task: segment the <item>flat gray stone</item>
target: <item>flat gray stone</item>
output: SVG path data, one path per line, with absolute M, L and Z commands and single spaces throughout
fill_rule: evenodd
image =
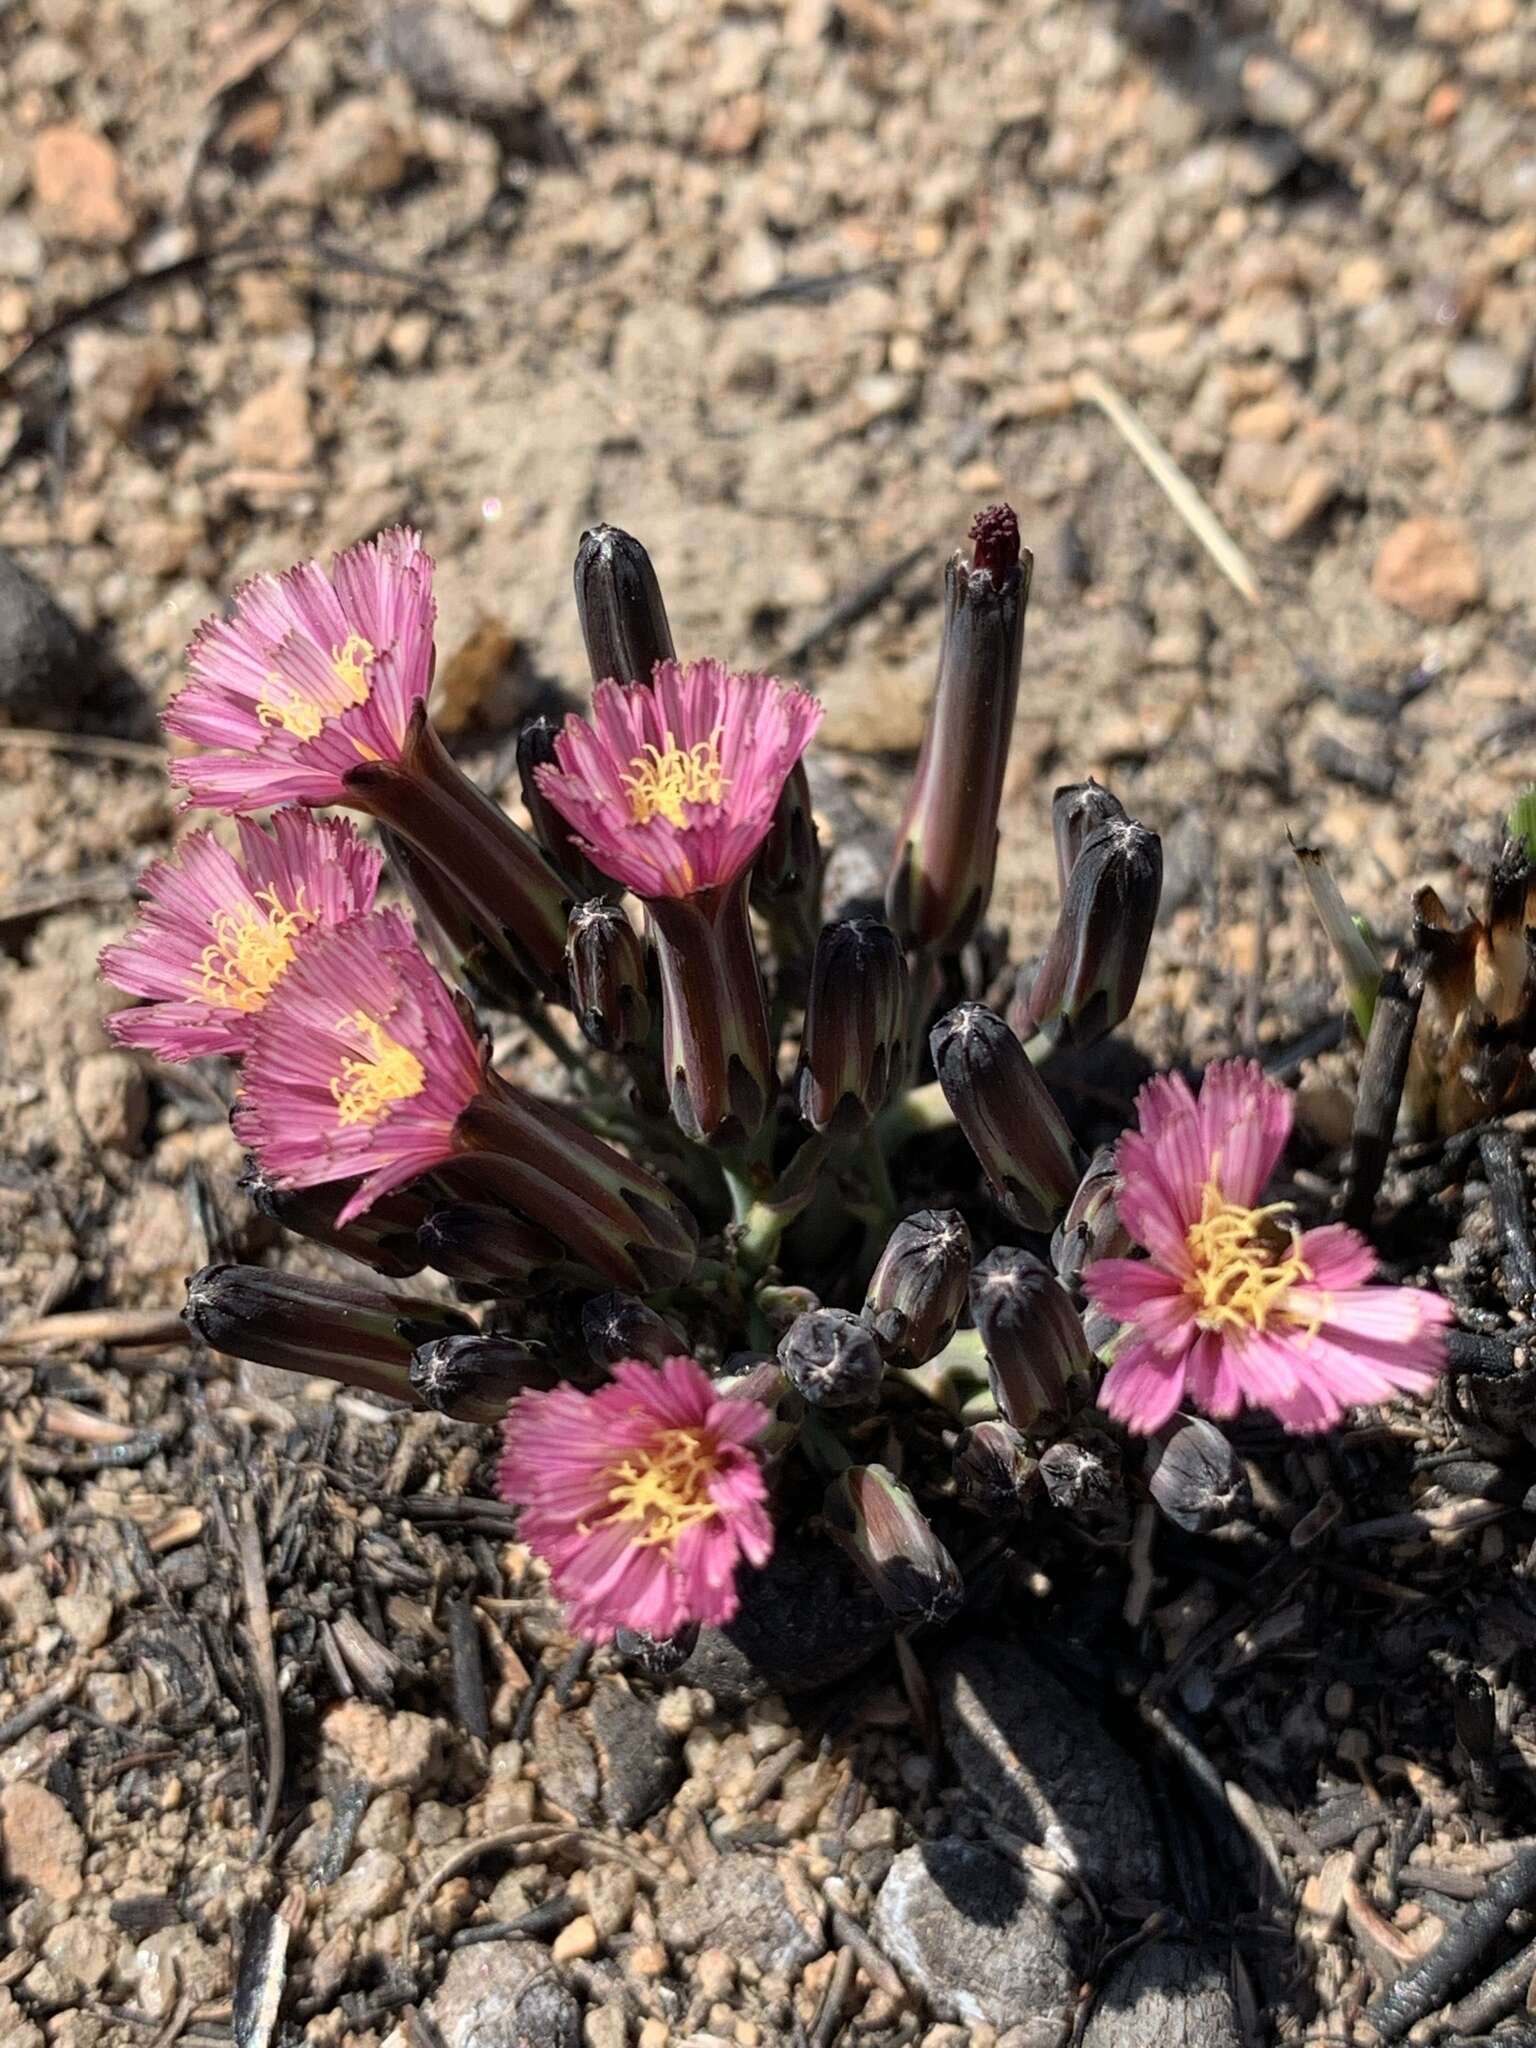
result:
M 634 1694 L 622 1679 L 604 1676 L 596 1682 L 589 1710 L 592 1738 L 602 1778 L 601 1801 L 604 1815 L 615 1827 L 634 1828 L 654 1814 L 676 1791 L 684 1774 L 681 1741 L 660 1727 L 653 1700 Z
M 447 2048 L 581 2048 L 582 2006 L 565 1983 L 552 1971 L 549 1950 L 536 1943 L 511 1941 L 468 1946 L 454 1952 L 428 2010 Z
M 1168 1888 L 1165 1861 L 1149 1799 L 1136 1765 L 1075 1696 L 1016 1643 L 995 1637 L 970 1640 L 940 1666 L 937 1685 L 944 1734 L 962 1786 L 999 1821 L 1054 1852 L 1068 1868 L 1080 1873 L 1100 1902 L 1124 1900 L 1148 1906 L 1161 1902 Z
M 742 1605 L 725 1629 L 705 1628 L 693 1653 L 676 1674 L 678 1681 L 705 1687 L 727 1709 L 774 1692 L 799 1694 L 849 1677 L 890 1641 L 896 1623 L 866 1584 L 829 1544 L 781 1543 L 761 1571 L 742 1571 L 737 1579 Z
M 1079 1984 L 1064 1930 L 1050 1910 L 1032 1896 L 1023 1873 L 995 1850 L 956 1838 L 946 1838 L 907 1849 L 896 1858 L 878 1896 L 872 1923 L 873 1938 L 938 2018 L 975 2026 L 1028 2027 L 1031 2042 L 1050 2048 L 1066 2039 Z
M 1125 1958 L 1106 1980 L 1083 2038 L 1083 2048 L 1242 2048 L 1244 2038 L 1231 1988 L 1229 1973 L 1220 1956 L 1211 1950 L 1172 1941 L 1150 1943 Z
M 770 1860 L 745 1851 L 723 1854 L 694 1883 L 658 1897 L 658 1932 L 668 1947 L 687 1954 L 714 1947 L 751 1960 L 762 1971 L 795 1972 L 824 1951 L 825 1942 L 819 1927 L 806 1924 L 797 1914 Z

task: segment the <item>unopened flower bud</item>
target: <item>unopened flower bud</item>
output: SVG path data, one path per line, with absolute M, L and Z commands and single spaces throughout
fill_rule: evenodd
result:
M 971 1233 L 959 1211 L 922 1210 L 898 1223 L 888 1240 L 869 1283 L 863 1312 L 888 1362 L 899 1367 L 917 1367 L 936 1355 L 950 1339 L 966 1300 L 972 1253 Z
M 808 777 L 802 759 L 787 777 L 776 804 L 768 834 L 753 866 L 750 893 L 751 904 L 767 922 L 781 966 L 810 952 L 820 921 L 822 864 Z
M 366 1388 L 403 1400 L 411 1399 L 410 1366 L 415 1349 L 438 1338 L 475 1331 L 466 1316 L 433 1300 L 391 1294 L 383 1290 L 252 1266 L 212 1265 L 189 1278 L 183 1320 L 209 1346 L 234 1357 Z
M 1125 1521 L 1126 1506 L 1119 1453 L 1112 1440 L 1096 1432 L 1086 1432 L 1070 1439 L 1062 1439 L 1041 1453 L 1038 1478 L 1053 1508 L 1097 1528 Z
M 999 1016 L 979 1003 L 963 1003 L 939 1020 L 929 1040 L 939 1087 L 980 1163 L 996 1200 L 1024 1228 L 1049 1231 L 1068 1205 L 1081 1179 L 1077 1155 L 1069 1130 L 1018 1039 Z
M 1003 1247 L 989 1254 L 972 1272 L 969 1289 L 971 1314 L 987 1353 L 994 1396 L 1003 1415 L 1019 1429 L 1037 1435 L 1062 1426 L 1088 1393 L 1091 1358 L 1079 1313 L 1048 1265 L 1026 1251 Z
M 830 1534 L 868 1580 L 885 1606 L 904 1625 L 945 1622 L 959 1609 L 964 1589 L 956 1564 L 917 1505 L 910 1491 L 883 1465 L 850 1466 L 828 1485 L 823 1510 Z
M 449 1278 L 506 1292 L 536 1287 L 561 1266 L 566 1256 L 559 1242 L 499 1206 L 464 1202 L 441 1204 L 431 1209 L 418 1229 L 418 1242 L 426 1263 Z
M 611 680 L 621 684 L 650 683 L 656 662 L 674 659 L 675 649 L 659 585 L 648 553 L 638 540 L 615 526 L 599 525 L 583 534 L 574 566 L 575 598 L 593 683 Z
M 1052 1237 L 1051 1260 L 1059 1280 L 1070 1290 L 1077 1290 L 1084 1267 L 1096 1259 L 1126 1255 L 1132 1243 L 1119 1218 L 1115 1201 L 1121 1186 L 1113 1146 L 1104 1146 L 1094 1154 L 1063 1219 Z
M 687 1662 L 697 1644 L 699 1633 L 698 1624 L 692 1624 L 677 1635 L 659 1638 L 645 1631 L 620 1627 L 614 1632 L 614 1650 L 646 1677 L 657 1681 L 671 1676 Z
M 1251 1494 L 1246 1472 L 1226 1436 L 1211 1422 L 1197 1417 L 1179 1428 L 1161 1450 L 1149 1482 L 1151 1495 L 1161 1512 L 1178 1527 L 1192 1533 L 1204 1533 L 1245 1513 Z
M 598 1366 L 610 1366 L 635 1357 L 659 1368 L 667 1358 L 689 1354 L 689 1343 L 638 1297 L 618 1290 L 590 1298 L 581 1311 L 582 1336 L 589 1355 Z
M 1090 776 L 1085 782 L 1057 787 L 1052 802 L 1052 826 L 1057 862 L 1060 897 L 1065 899 L 1072 869 L 1083 846 L 1091 835 L 1106 824 L 1124 820 L 1127 815 L 1119 800 Z
M 643 1050 L 652 1029 L 644 945 L 624 911 L 617 904 L 598 898 L 576 905 L 571 912 L 567 952 L 573 1009 L 586 1039 L 601 1051 L 617 1055 Z
M 1072 867 L 1054 933 L 1029 983 L 1018 1030 L 1021 1037 L 1050 1025 L 1061 1043 L 1083 1046 L 1104 1037 L 1127 1018 L 1138 990 L 1161 897 L 1162 854 L 1159 836 L 1132 820 L 1125 817 L 1102 825 L 1083 842 Z
M 426 1211 L 425 1198 L 409 1189 L 381 1197 L 359 1218 L 338 1228 L 335 1215 L 355 1191 L 356 1181 L 335 1182 L 304 1189 L 280 1188 L 264 1173 L 254 1158 L 249 1156 L 237 1183 L 260 1215 L 313 1242 L 323 1244 L 367 1264 L 386 1277 L 401 1278 L 418 1273 L 427 1262 L 417 1245 L 416 1230 Z
M 535 837 L 557 869 L 571 884 L 573 893 L 588 897 L 618 894 L 617 886 L 599 872 L 586 856 L 567 822 L 551 803 L 539 785 L 537 769 L 557 761 L 554 741 L 560 722 L 540 714 L 525 720 L 518 732 L 516 754 L 521 791 Z
M 860 1132 L 885 1103 L 904 1066 L 908 995 L 907 967 L 899 943 L 889 927 L 871 918 L 825 926 L 817 942 L 812 968 L 798 1078 L 800 1114 L 813 1129 L 845 1136 Z
M 953 1466 L 957 1491 L 962 1503 L 981 1513 L 991 1515 L 1016 1513 L 1039 1486 L 1037 1462 L 1020 1432 L 1002 1419 L 987 1419 L 964 1431 L 955 1449 Z
M 560 1383 L 561 1376 L 551 1361 L 539 1357 L 525 1345 L 505 1337 L 475 1333 L 441 1338 L 416 1348 L 409 1372 L 411 1385 L 421 1405 L 463 1423 L 494 1424 L 502 1420 L 513 1397 L 528 1387 L 544 1389 Z
M 1016 516 L 1004 505 L 981 512 L 971 529 L 972 561 L 957 553 L 946 568 L 944 628 L 934 697 L 886 888 L 887 916 L 905 944 L 916 951 L 949 954 L 958 951 L 976 928 L 990 898 L 995 867 L 999 809 L 1014 720 L 1032 557 L 1020 547 Z
M 792 1385 L 812 1406 L 847 1407 L 874 1399 L 884 1373 L 884 1361 L 872 1331 L 856 1314 L 838 1309 L 819 1308 L 798 1316 L 778 1346 L 777 1358 Z

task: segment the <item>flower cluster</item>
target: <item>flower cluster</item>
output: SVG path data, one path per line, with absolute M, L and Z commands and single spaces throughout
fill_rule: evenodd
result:
M 1198 1095 L 1177 1075 L 1147 1084 L 1138 1128 L 1092 1158 L 1050 1084 L 1050 1061 L 1113 1033 L 1133 1005 L 1162 886 L 1159 839 L 1091 780 L 1055 794 L 1060 913 L 1046 952 L 995 1008 L 1000 938 L 987 924 L 1032 569 L 1010 508 L 987 507 L 947 568 L 935 701 L 882 893 L 832 903 L 805 757 L 821 707 L 796 683 L 677 655 L 653 565 L 637 541 L 609 527 L 583 538 L 575 585 L 594 688 L 586 711 L 527 723 L 517 745 L 526 824 L 468 777 L 433 730 L 434 568 L 417 535 L 403 530 L 247 584 L 195 637 L 166 729 L 194 747 L 170 766 L 188 801 L 233 816 L 147 868 L 138 922 L 101 956 L 104 975 L 142 1003 L 109 1020 L 115 1039 L 171 1062 L 218 1054 L 238 1064 L 232 1124 L 251 1155 L 245 1185 L 263 1213 L 391 1282 L 434 1269 L 438 1288 L 402 1297 L 369 1280 L 220 1265 L 189 1283 L 188 1320 L 216 1348 L 398 1395 L 467 1422 L 504 1421 L 499 1483 L 577 1633 L 675 1663 L 701 1625 L 728 1626 L 779 1535 L 820 1535 L 854 1564 L 903 1628 L 946 1617 L 963 1595 L 947 1532 L 967 1512 L 1009 1523 L 1102 1496 L 1107 1426 L 1157 1435 L 1187 1406 L 1224 1420 L 1259 1405 L 1295 1431 L 1327 1428 L 1353 1406 L 1426 1391 L 1443 1364 L 1445 1304 L 1420 1288 L 1378 1286 L 1365 1240 L 1265 1197 L 1291 1132 L 1291 1097 L 1251 1064 L 1213 1066 Z M 555 1054 L 560 1083 L 498 1072 L 474 1003 L 508 1013 Z M 933 1209 L 903 1190 L 939 1182 L 959 1206 Z M 375 900 L 387 880 L 412 908 Z

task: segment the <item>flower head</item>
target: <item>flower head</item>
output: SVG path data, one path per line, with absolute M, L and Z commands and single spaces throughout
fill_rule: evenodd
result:
M 822 714 L 820 705 L 804 691 L 768 676 L 736 674 L 717 661 L 658 662 L 651 683 L 626 688 L 604 681 L 594 692 L 591 723 L 570 715 L 555 742 L 556 764 L 538 768 L 538 783 L 598 867 L 645 899 L 685 897 L 728 886 L 745 871 L 767 836 L 782 787 L 806 748 Z
M 345 821 L 317 820 L 301 809 L 277 811 L 267 829 L 241 818 L 238 858 L 206 831 L 192 832 L 170 858 L 152 863 L 142 880 L 146 901 L 130 934 L 101 954 L 102 975 L 123 991 L 152 999 L 147 1007 L 123 1010 L 108 1019 L 107 1028 L 119 1044 L 142 1047 L 171 1062 L 212 1054 L 241 1055 L 249 1044 L 254 1022 L 310 935 L 370 910 L 382 863 Z
M 360 763 L 396 759 L 413 709 L 428 693 L 434 673 L 432 563 L 415 532 L 396 528 L 335 555 L 329 574 L 315 560 L 249 581 L 237 594 L 233 618 L 209 618 L 197 631 L 188 650 L 189 681 L 163 716 L 166 730 L 212 751 L 170 764 L 172 778 L 188 789 L 190 801 L 237 814 L 291 801 L 320 805 L 344 800 L 343 777 Z
M 363 1180 L 335 1219 L 343 1226 L 382 1195 L 451 1158 L 459 1148 L 454 1128 L 461 1111 L 481 1090 L 482 1054 L 452 995 L 420 950 L 406 914 L 385 908 L 319 935 L 303 948 L 254 1026 L 244 1068 L 242 1098 L 234 1119 L 237 1134 L 279 1186 L 305 1187 L 355 1175 Z
M 1329 1428 L 1348 1407 L 1430 1389 L 1445 1360 L 1442 1327 L 1452 1317 L 1448 1304 L 1424 1289 L 1366 1286 L 1378 1263 L 1364 1239 L 1343 1225 L 1299 1231 L 1285 1203 L 1259 1204 L 1291 1131 L 1292 1098 L 1252 1062 L 1228 1060 L 1208 1069 L 1198 1100 L 1180 1076 L 1159 1076 L 1144 1086 L 1138 1101 L 1140 1128 L 1118 1142 L 1119 1219 L 1150 1259 L 1104 1258 L 1086 1266 L 1082 1284 L 1095 1305 L 1128 1326 L 1100 1394 L 1100 1406 L 1138 1432 L 1155 1432 L 1188 1400 L 1221 1419 L 1248 1405 L 1268 1407 L 1293 1432 Z
M 587 1395 L 568 1387 L 521 1393 L 507 1415 L 499 1477 L 500 1494 L 521 1507 L 520 1534 L 545 1558 L 574 1630 L 593 1640 L 607 1640 L 620 1627 L 671 1637 L 691 1623 L 723 1624 L 737 1612 L 736 1568 L 742 1558 L 756 1567 L 768 1560 L 773 1540 L 762 1470 L 751 1447 L 768 1426 L 769 1414 L 759 1403 L 719 1391 L 692 1357 L 675 1356 L 656 1367 L 632 1358 L 613 1367 L 613 1383 Z

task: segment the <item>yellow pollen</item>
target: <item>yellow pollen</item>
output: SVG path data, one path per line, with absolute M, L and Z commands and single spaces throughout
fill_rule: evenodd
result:
M 219 913 L 213 922 L 214 941 L 201 952 L 196 988 L 204 1001 L 216 1006 L 248 1013 L 259 1010 L 294 957 L 294 939 L 315 920 L 315 914 L 304 907 L 302 886 L 291 909 L 287 909 L 271 888 L 255 892 L 260 911 L 248 905 Z
M 358 1124 L 375 1125 L 395 1104 L 420 1094 L 425 1086 L 425 1070 L 416 1055 L 393 1039 L 376 1020 L 360 1009 L 338 1020 L 338 1028 L 355 1030 L 367 1040 L 371 1050 L 363 1055 L 349 1055 L 342 1058 L 340 1073 L 331 1080 L 331 1092 L 337 1104 L 337 1124 L 342 1127 Z
M 639 1522 L 642 1526 L 632 1541 L 646 1547 L 673 1544 L 686 1531 L 717 1518 L 719 1510 L 707 1491 L 718 1465 L 716 1445 L 698 1428 L 684 1427 L 661 1431 L 651 1443 L 609 1470 L 611 1511 L 601 1519 L 606 1523 Z
M 318 737 L 327 721 L 367 702 L 371 687 L 366 668 L 376 659 L 376 650 L 364 636 L 353 632 L 330 656 L 330 670 L 336 687 L 319 700 L 300 695 L 279 671 L 270 673 L 256 707 L 261 724 L 280 727 L 302 742 Z
M 1280 1203 L 1249 1209 L 1226 1201 L 1214 1177 L 1203 1188 L 1200 1219 L 1189 1228 L 1186 1239 L 1194 1270 L 1184 1284 L 1184 1292 L 1195 1304 L 1197 1322 L 1204 1329 L 1264 1333 L 1273 1317 L 1315 1328 L 1321 1318 L 1310 1311 L 1300 1315 L 1286 1303 L 1292 1289 L 1313 1280 L 1312 1270 L 1300 1253 L 1300 1234 L 1290 1219 L 1290 1204 Z
M 721 804 L 729 785 L 724 774 L 719 749 L 722 728 L 717 728 L 711 736 L 687 749 L 679 748 L 669 730 L 662 749 L 651 744 L 631 761 L 629 772 L 621 777 L 629 797 L 632 823 L 643 826 L 659 815 L 676 828 L 684 828 L 688 823 L 683 804 Z

